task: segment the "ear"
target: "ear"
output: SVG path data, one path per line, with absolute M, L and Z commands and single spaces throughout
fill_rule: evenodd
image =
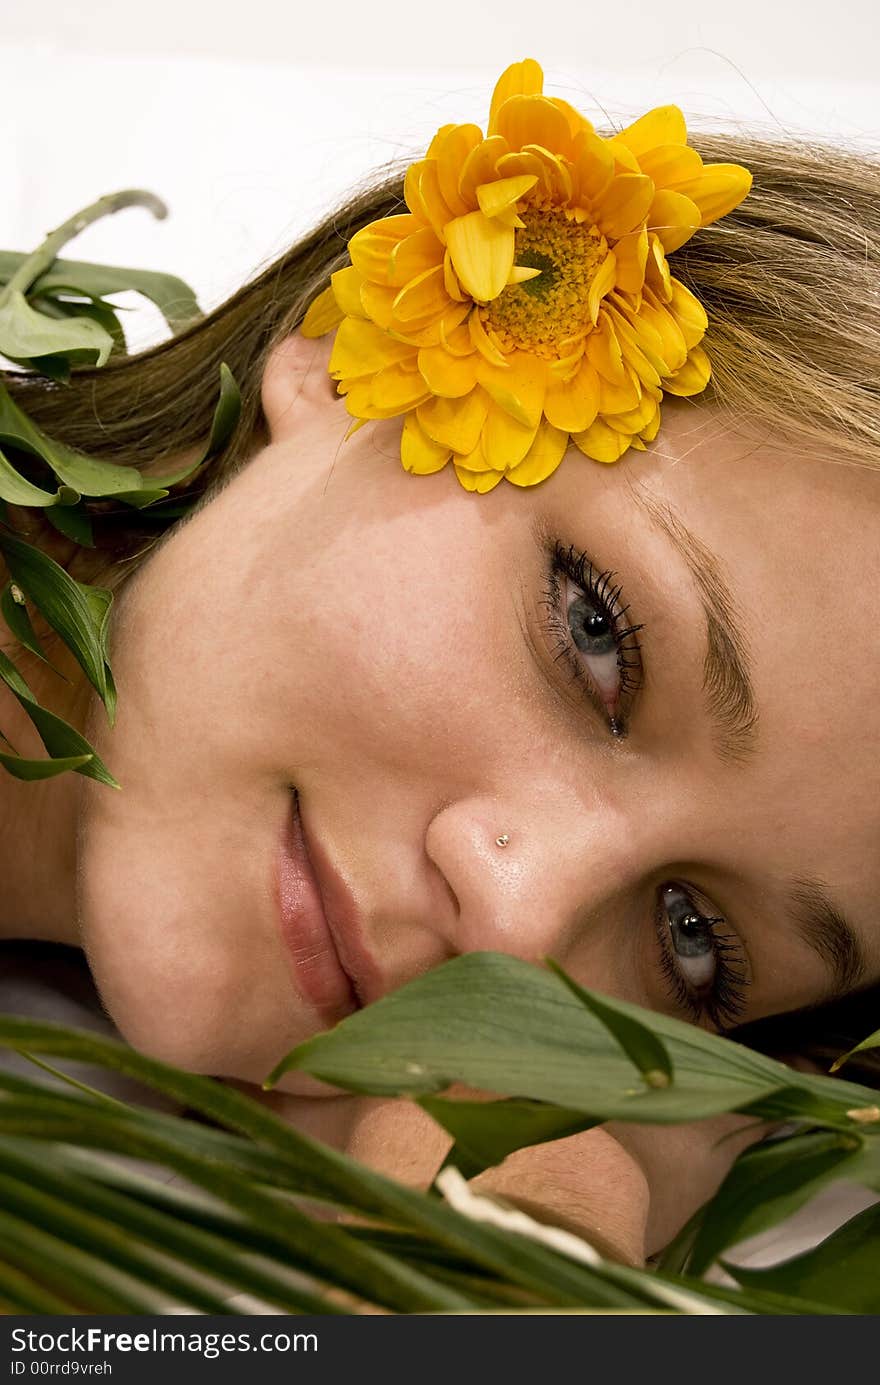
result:
M 296 332 L 284 338 L 272 348 L 265 368 L 261 385 L 261 400 L 271 442 L 284 439 L 302 425 L 302 409 L 318 407 L 338 398 L 335 385 L 327 373 L 333 338 L 332 334 L 320 339 L 307 339 Z

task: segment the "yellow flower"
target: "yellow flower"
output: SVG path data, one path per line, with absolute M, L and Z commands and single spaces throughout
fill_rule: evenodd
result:
M 509 66 L 494 89 L 486 137 L 477 125 L 445 125 L 405 177 L 406 212 L 372 223 L 355 234 L 348 245 L 351 265 L 337 272 L 306 315 L 302 331 L 309 337 L 337 328 L 329 369 L 355 420 L 405 416 L 400 454 L 406 470 L 427 475 L 451 462 L 466 489 L 487 492 L 503 478 L 522 486 L 537 484 L 555 471 L 571 439 L 587 457 L 614 463 L 632 446 L 643 450 L 659 431 L 661 394 L 694 395 L 706 388 L 711 366 L 700 343 L 707 326 L 706 313 L 694 295 L 671 275 L 666 256 L 741 202 L 752 184 L 749 170 L 735 164 L 706 164 L 688 144 L 684 116 L 676 106 L 657 107 L 611 138 L 599 137 L 586 119 L 564 101 L 542 95 L 543 73 L 535 61 Z

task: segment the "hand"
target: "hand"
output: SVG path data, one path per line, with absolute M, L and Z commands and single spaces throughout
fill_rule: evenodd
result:
M 615 1122 L 557 1141 L 520 1150 L 470 1182 L 475 1192 L 500 1196 L 541 1221 L 561 1226 L 585 1238 L 606 1256 L 637 1267 L 669 1243 L 695 1210 L 715 1192 L 740 1151 L 769 1132 L 770 1127 L 746 1117 L 731 1115 L 676 1126 L 638 1125 Z M 416 1188 L 429 1186 L 452 1141 L 415 1102 L 390 1098 L 347 1097 L 312 1101 L 248 1088 L 248 1094 L 267 1101 L 282 1118 L 343 1150 L 367 1165 Z M 456 1085 L 449 1095 L 474 1099 L 482 1094 Z

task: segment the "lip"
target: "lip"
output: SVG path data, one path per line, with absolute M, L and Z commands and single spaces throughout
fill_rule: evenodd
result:
M 298 795 L 294 793 L 283 825 L 277 862 L 277 890 L 281 934 L 290 962 L 295 989 L 330 1026 L 382 994 L 377 971 L 361 940 L 359 919 L 353 897 L 317 842 L 308 836 L 300 811 Z

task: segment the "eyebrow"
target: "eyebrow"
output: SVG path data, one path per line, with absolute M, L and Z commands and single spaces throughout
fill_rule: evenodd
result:
M 813 878 L 793 880 L 790 885 L 789 915 L 795 924 L 801 938 L 825 963 L 833 978 L 833 994 L 844 994 L 854 989 L 864 977 L 867 970 L 866 958 L 857 932 L 830 898 L 823 881 Z
M 724 762 L 743 761 L 754 750 L 757 739 L 758 711 L 749 665 L 748 646 L 732 594 L 715 556 L 687 527 L 668 505 L 659 503 L 634 490 L 632 496 L 654 525 L 665 533 L 685 562 L 700 593 L 706 624 L 707 641 L 703 667 L 703 689 L 710 715 L 716 726 L 716 752 Z
M 724 579 L 716 558 L 667 504 L 657 502 L 633 490 L 633 498 L 656 527 L 664 531 L 686 563 L 700 592 L 706 620 L 707 644 L 703 672 L 703 689 L 718 732 L 716 747 L 721 759 L 733 762 L 747 757 L 755 749 L 758 719 L 756 700 L 749 672 L 748 648 L 730 589 Z M 832 995 L 845 994 L 854 989 L 867 973 L 866 957 L 856 929 L 830 897 L 825 883 L 816 878 L 796 878 L 789 882 L 787 912 L 802 942 L 822 960 L 832 978 Z

